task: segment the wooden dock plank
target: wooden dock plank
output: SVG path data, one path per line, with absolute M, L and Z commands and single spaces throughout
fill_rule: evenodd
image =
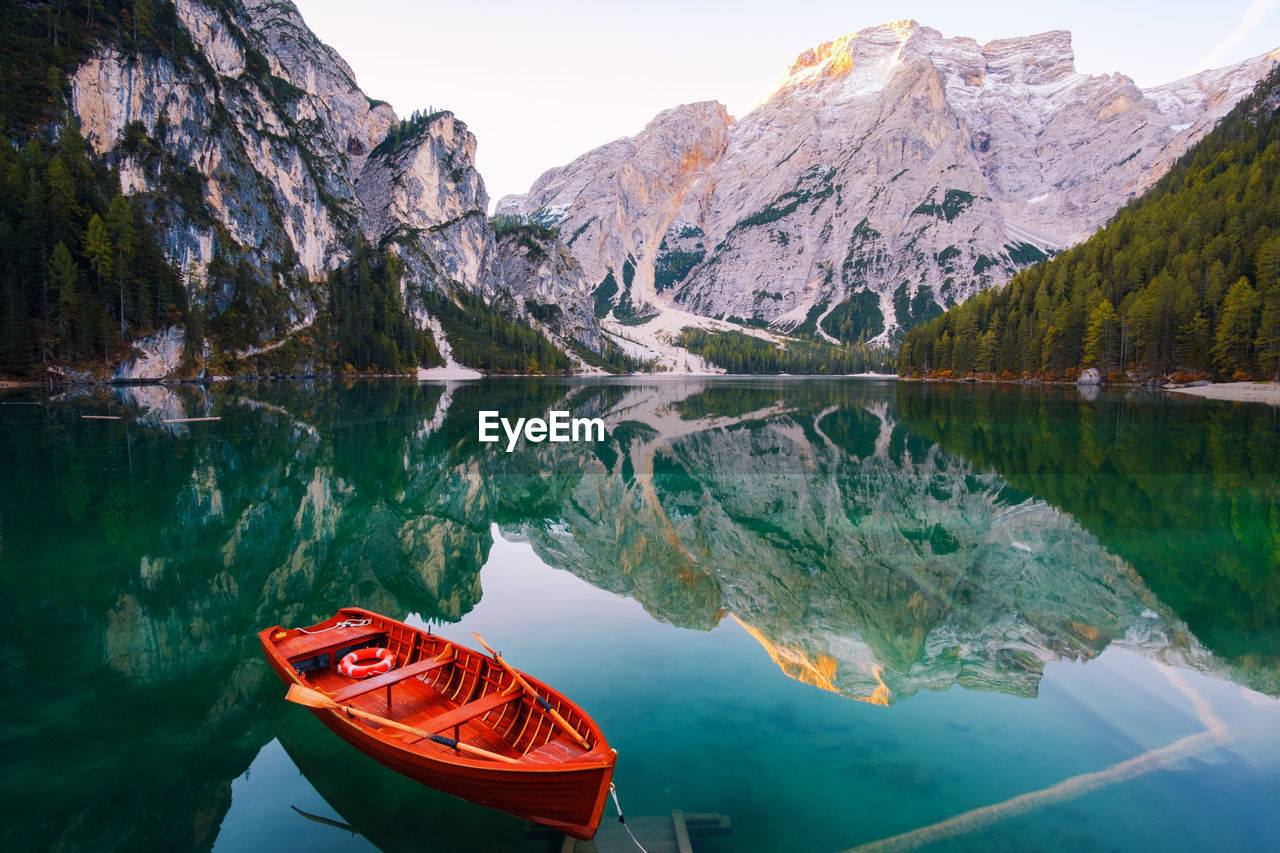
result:
M 672 820 L 676 844 L 679 853 L 692 853 L 692 847 L 684 817 L 683 810 L 673 810 L 672 815 Z
M 732 826 L 727 816 L 716 814 L 686 814 L 681 810 L 674 810 L 669 816 L 630 818 L 626 824 L 649 853 L 693 853 L 694 849 L 690 836 L 728 835 Z M 564 836 L 559 853 L 634 853 L 636 847 L 625 827 L 615 821 L 604 820 L 592 841 L 583 841 Z

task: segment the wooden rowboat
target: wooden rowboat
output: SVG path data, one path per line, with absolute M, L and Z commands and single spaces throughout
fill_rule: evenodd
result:
M 386 617 L 358 608 L 344 608 L 328 620 L 306 628 L 268 628 L 258 635 L 270 666 L 290 687 L 288 699 L 307 705 L 324 724 L 349 743 L 386 766 L 434 788 L 585 839 L 593 837 L 605 806 L 616 758 L 596 723 L 563 695 L 508 665 L 497 653 L 490 656 Z M 397 661 L 389 672 L 358 680 L 338 673 L 339 662 L 352 651 L 374 647 L 390 649 Z

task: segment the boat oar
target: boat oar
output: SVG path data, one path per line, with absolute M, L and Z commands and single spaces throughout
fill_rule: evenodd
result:
M 519 763 L 517 760 L 440 735 L 416 728 L 367 712 L 348 706 L 341 705 L 319 691 L 295 683 L 289 689 L 285 699 L 312 708 L 321 708 L 339 711 L 371 721 L 380 725 L 396 729 L 443 745 L 488 759 L 508 763 Z
M 517 670 L 506 662 L 497 652 L 492 649 L 478 633 L 472 632 L 476 640 L 493 655 L 494 659 L 510 673 L 513 677 L 536 702 L 545 711 L 570 735 L 585 749 L 591 750 L 590 743 L 569 723 L 542 697 L 535 690 L 522 676 Z

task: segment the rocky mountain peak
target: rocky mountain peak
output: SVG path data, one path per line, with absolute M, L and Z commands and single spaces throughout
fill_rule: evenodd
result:
M 923 30 L 915 20 L 904 20 L 868 28 L 806 50 L 800 53 L 793 64 L 783 76 L 783 83 L 791 82 L 800 83 L 816 78 L 841 76 L 888 59 L 895 59 L 905 43 Z
M 786 331 L 799 328 L 837 342 L 894 342 L 903 331 L 986 287 L 1000 286 L 1019 270 L 1083 239 L 1156 179 L 1263 77 L 1273 61 L 1266 56 L 1145 91 L 1123 74 L 1085 75 L 1075 69 L 1071 33 L 1062 30 L 987 42 L 949 37 L 911 20 L 865 29 L 802 52 L 769 95 L 738 121 L 674 120 L 688 106 L 662 113 L 636 138 L 614 142 L 540 177 L 528 195 L 503 199 L 500 208 L 558 224 L 589 279 L 600 282 L 615 304 L 635 302 L 627 322 L 667 308 Z M 701 167 L 673 181 L 671 168 L 644 168 L 696 148 Z M 664 158 L 641 155 L 641 146 L 659 140 Z M 609 270 L 629 276 L 612 287 L 605 280 Z
M 945 38 L 942 33 L 910 19 L 868 28 L 804 51 L 782 76 L 774 92 L 759 103 L 764 104 L 783 90 L 813 88 L 838 80 L 844 94 L 869 96 L 881 92 L 900 68 L 921 61 L 974 90 L 995 86 L 1049 86 L 1067 81 L 1076 74 L 1070 31 L 1058 30 L 1030 36 L 996 40 L 981 46 L 971 38 Z

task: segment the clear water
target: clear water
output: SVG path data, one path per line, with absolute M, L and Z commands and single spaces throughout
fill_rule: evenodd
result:
M 728 816 L 731 835 L 694 840 L 699 851 L 988 850 L 1272 850 L 1280 818 L 1280 430 L 1274 409 L 1139 395 L 1082 399 L 1074 390 L 943 387 L 850 380 L 580 380 L 506 380 L 440 387 L 410 383 L 234 386 L 89 392 L 52 400 L 27 391 L 0 396 L 0 576 L 7 590 L 0 679 L 7 695 L 0 738 L 4 849 L 559 850 L 559 843 L 504 815 L 425 789 L 369 761 L 292 704 L 261 659 L 253 634 L 269 624 L 309 624 L 350 603 L 424 623 L 459 641 L 477 631 L 515 663 L 570 695 L 599 722 L 620 756 L 615 781 L 629 817 L 706 812 Z M 512 454 L 477 441 L 477 412 L 493 409 L 511 418 L 561 409 L 607 421 L 604 444 L 521 444 Z M 166 423 L 165 417 L 220 417 L 217 421 Z

